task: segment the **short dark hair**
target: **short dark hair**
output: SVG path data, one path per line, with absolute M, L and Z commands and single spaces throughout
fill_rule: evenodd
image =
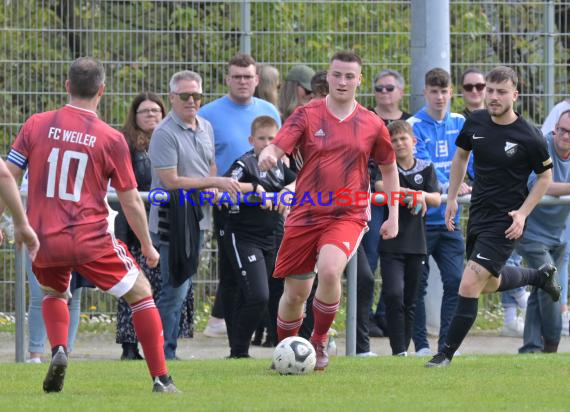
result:
M 501 83 L 510 80 L 513 84 L 516 90 L 518 86 L 518 77 L 515 71 L 511 68 L 507 66 L 498 66 L 490 71 L 485 78 L 487 82 L 497 83 Z
M 105 73 L 103 65 L 96 59 L 89 57 L 80 57 L 73 62 L 70 67 L 68 73 L 68 77 L 70 88 L 70 94 L 75 97 L 82 98 L 93 98 L 97 93 L 100 87 L 105 81 Z
M 255 66 L 256 62 L 254 58 L 250 55 L 245 53 L 240 52 L 235 55 L 229 60 L 228 65 L 228 71 L 231 66 L 244 67 L 248 67 L 252 65 Z
M 435 87 L 446 88 L 451 86 L 451 78 L 449 73 L 445 70 L 441 68 L 435 68 L 428 71 L 425 76 L 425 86 L 428 87 L 428 86 Z
M 324 96 L 328 95 L 329 91 L 329 86 L 326 78 L 327 76 L 327 71 L 322 70 L 315 73 L 311 80 L 311 86 L 312 90 L 315 95 Z
M 390 136 L 393 136 L 400 133 L 405 133 L 411 136 L 412 137 L 414 136 L 412 127 L 409 123 L 403 120 L 396 120 L 392 122 L 387 126 Z
M 478 74 L 484 77 L 485 77 L 483 73 L 478 69 L 476 68 L 471 67 L 462 72 L 462 73 L 460 77 L 460 85 L 463 85 L 465 78 L 468 74 Z
M 256 117 L 252 123 L 251 128 L 251 136 L 253 136 L 258 129 L 265 127 L 272 127 L 279 128 L 279 127 L 276 121 L 273 117 L 265 115 L 257 117 Z
M 336 60 L 344 62 L 355 62 L 362 66 L 362 61 L 360 57 L 354 52 L 350 50 L 345 50 L 343 51 L 338 51 L 331 57 L 330 62 L 331 63 L 333 62 L 332 61 Z

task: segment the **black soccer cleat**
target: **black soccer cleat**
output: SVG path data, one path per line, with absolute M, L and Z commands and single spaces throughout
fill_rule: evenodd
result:
M 152 393 L 182 393 L 176 387 L 170 375 L 166 375 L 158 377 L 154 377 Z
M 68 363 L 68 359 L 67 354 L 63 346 L 59 346 L 56 352 L 53 356 L 46 376 L 43 383 L 43 390 L 47 393 L 55 392 L 59 392 L 63 389 L 64 381 L 66 370 Z
M 561 291 L 562 289 L 560 284 L 557 279 L 556 274 L 557 270 L 555 266 L 545 263 L 538 269 L 545 277 L 544 283 L 540 288 L 548 294 L 549 294 L 553 301 L 556 302 L 560 299 Z
M 440 352 L 435 355 L 432 359 L 425 364 L 426 367 L 431 368 L 446 367 L 450 365 L 451 361 L 450 359 L 445 356 L 446 355 Z

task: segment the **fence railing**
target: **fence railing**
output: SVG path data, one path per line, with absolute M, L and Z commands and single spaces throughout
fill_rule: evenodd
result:
M 26 313 L 26 296 L 25 249 L 16 250 L 14 258 L 16 276 L 14 282 L 14 307 L 16 326 L 16 362 L 23 362 L 25 354 L 24 349 L 24 329 Z M 356 260 L 352 259 L 347 268 L 346 292 L 347 298 L 346 333 L 346 351 L 347 355 L 355 355 L 356 344 Z M 216 259 L 212 253 L 208 259 L 203 260 L 203 252 L 198 273 L 193 278 L 194 291 L 198 290 L 206 296 L 214 296 L 217 285 L 217 271 L 204 270 L 204 266 L 211 268 Z M 555 197 L 549 196 L 544 196 L 539 205 L 570 205 L 570 196 Z M 113 308 L 111 314 L 116 313 L 116 301 L 107 294 L 100 291 L 94 291 L 91 295 L 108 303 L 110 299 L 114 301 L 108 306 Z M 458 204 L 470 205 L 470 195 L 458 197 Z M 141 192 L 141 198 L 148 203 L 148 192 Z M 118 201 L 116 194 L 108 194 L 109 201 Z M 376 202 L 381 203 L 385 200 L 383 195 L 376 195 Z M 195 307 L 200 307 L 203 300 L 195 298 Z M 447 202 L 447 194 L 442 196 L 442 202 Z M 205 275 L 209 276 L 208 281 L 200 277 Z M 206 249 L 206 253 L 215 251 L 213 249 Z M 85 308 L 86 304 L 83 300 L 81 307 Z M 213 279 L 212 273 L 216 275 Z

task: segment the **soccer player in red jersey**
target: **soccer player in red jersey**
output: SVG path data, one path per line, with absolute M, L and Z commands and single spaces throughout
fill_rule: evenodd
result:
M 259 156 L 260 170 L 271 170 L 284 153 L 290 154 L 296 147 L 303 158 L 303 166 L 298 174 L 296 186 L 296 201 L 285 223 L 285 235 L 278 254 L 274 277 L 285 277 L 284 292 L 280 301 L 277 324 L 279 340 L 296 335 L 302 323 L 304 304 L 310 292 L 316 273 L 319 281 L 312 309 L 315 321 L 311 341 L 317 353 L 316 370 L 323 370 L 328 364 L 328 355 L 325 349 L 327 334 L 338 310 L 341 293 L 341 276 L 349 259 L 357 249 L 362 236 L 366 232 L 370 213 L 370 199 L 347 201 L 343 196 L 337 198 L 337 189 L 347 189 L 344 193 L 369 192 L 368 159 L 372 156 L 379 165 L 387 194 L 399 190 L 398 174 L 388 132 L 382 121 L 374 114 L 356 102 L 355 93 L 361 82 L 361 59 L 352 51 L 340 51 L 331 58 L 327 77 L 330 93 L 325 99 L 314 100 L 296 110 L 287 120 L 273 142 Z M 394 238 L 398 231 L 398 203 L 389 206 L 389 216 L 380 229 L 384 239 Z
M 76 59 L 71 65 L 65 85 L 70 102 L 60 109 L 33 115 L 25 123 L 19 133 L 8 156 L 8 168 L 18 180 L 27 167 L 29 174 L 28 218 L 42 245 L 33 264 L 33 270 L 46 293 L 42 306 L 45 323 L 52 350 L 52 358 L 43 386 L 45 392 L 58 392 L 62 390 L 68 361 L 66 348 L 69 318 L 67 303 L 71 270 L 77 271 L 101 289 L 117 297 L 123 297 L 131 306 L 135 330 L 142 345 L 152 379 L 154 392 L 178 392 L 167 370 L 163 349 L 162 324 L 153 299 L 149 283 L 124 244 L 113 237 L 108 228 L 105 198 L 109 181 L 117 191 L 120 202 L 129 223 L 141 243 L 141 250 L 150 268 L 157 265 L 160 256 L 151 243 L 143 202 L 139 195 L 132 168 L 124 166 L 130 163 L 129 149 L 123 136 L 97 117 L 96 110 L 105 89 L 105 73 L 102 64 L 90 57 Z
M 22 204 L 17 186 L 14 179 L 4 161 L 0 158 L 0 215 L 1 215 L 5 205 L 11 210 L 14 227 L 14 237 L 17 245 L 19 246 L 23 243 L 27 246 L 30 258 L 34 260 L 39 248 L 39 242 L 37 236 L 29 224 L 27 217 Z M 0 244 L 2 244 L 3 238 L 2 232 L 0 230 Z

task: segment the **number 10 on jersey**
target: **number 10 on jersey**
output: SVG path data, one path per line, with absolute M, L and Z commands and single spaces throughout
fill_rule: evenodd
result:
M 88 154 L 71 150 L 68 150 L 63 153 L 60 169 L 60 175 L 57 196 L 63 200 L 70 200 L 76 202 L 80 200 L 83 181 L 88 160 Z M 60 148 L 53 148 L 48 158 L 49 168 L 48 174 L 47 191 L 46 196 L 53 199 L 56 189 L 56 177 L 59 164 L 59 158 Z M 76 172 L 73 185 L 73 193 L 68 193 L 67 188 L 67 184 L 70 165 L 72 158 L 78 161 Z

